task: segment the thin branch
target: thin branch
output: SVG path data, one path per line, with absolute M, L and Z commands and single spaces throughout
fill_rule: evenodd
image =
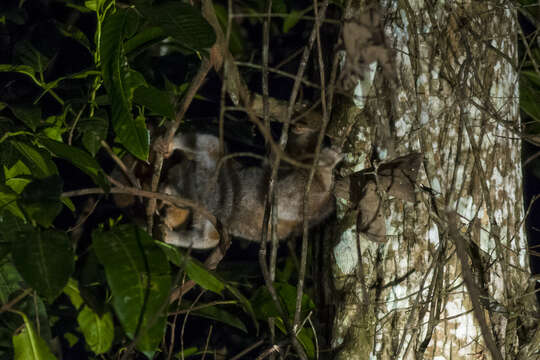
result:
M 233 18 L 263 18 L 267 16 L 267 13 L 252 13 L 246 14 L 241 13 L 237 14 L 234 14 Z M 268 17 L 277 18 L 285 18 L 290 17 L 290 14 L 284 13 L 273 13 Z M 339 25 L 341 24 L 340 21 L 331 19 L 326 19 L 321 23 L 325 23 Z M 301 16 L 297 19 L 303 20 L 316 21 L 317 19 L 315 15 L 315 17 L 307 16 Z
M 264 341 L 262 340 L 260 340 L 246 348 L 236 355 L 231 358 L 230 360 L 237 360 L 242 358 L 247 354 L 264 343 Z
M 25 289 L 23 292 L 13 299 L 0 307 L 0 314 L 4 313 L 3 312 L 12 310 L 13 307 L 27 296 L 34 290 L 32 289 Z
M 277 74 L 291 79 L 295 80 L 299 79 L 294 75 L 284 71 L 269 67 L 267 70 L 268 72 L 272 72 Z M 263 70 L 264 72 L 264 66 L 259 65 L 247 62 L 237 61 L 235 61 L 235 64 L 241 66 L 252 68 L 259 70 Z M 317 84 L 309 81 L 302 78 L 299 78 L 300 82 L 305 85 L 308 86 L 318 89 L 320 89 L 320 85 Z
M 161 200 L 172 204 L 180 208 L 189 207 L 206 217 L 217 229 L 218 227 L 218 220 L 205 208 L 203 206 L 192 201 L 178 196 L 174 196 L 160 193 L 142 190 L 130 187 L 114 187 L 109 190 L 109 193 L 116 194 L 130 194 L 156 200 Z M 72 191 L 62 193 L 61 197 L 74 197 L 95 194 L 107 194 L 102 188 L 86 188 L 88 189 L 83 189 Z
M 140 189 L 141 187 L 139 182 L 131 170 L 127 168 L 127 167 L 124 163 L 113 151 L 107 143 L 103 140 L 101 140 L 101 144 L 108 154 L 126 177 L 129 181 L 131 185 L 135 187 Z
M 164 143 L 158 143 L 155 147 L 155 158 L 153 162 L 154 166 L 153 167 L 151 185 L 151 190 L 155 192 L 158 188 L 165 153 L 167 153 L 173 138 L 188 109 L 200 87 L 201 87 L 211 67 L 211 63 L 206 59 L 203 58 L 201 65 L 196 75 L 192 80 L 188 89 L 180 105 L 180 109 L 176 114 L 175 121 L 170 123 L 164 137 Z M 153 228 L 153 217 L 156 207 L 156 202 L 154 198 L 151 198 L 148 203 L 146 210 L 147 224 L 147 231 L 152 234 Z

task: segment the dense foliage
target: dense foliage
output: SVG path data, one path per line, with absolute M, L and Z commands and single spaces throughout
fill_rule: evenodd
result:
M 109 175 L 114 167 L 112 157 L 127 154 L 147 162 L 151 152 L 149 127 L 156 132 L 175 118 L 178 104 L 216 39 L 215 31 L 201 14 L 201 9 L 186 2 L 137 0 L 130 4 L 104 0 L 60 1 L 5 1 L 0 7 L 0 196 L 0 359 L 112 358 L 122 355 L 142 357 L 185 356 L 222 349 L 225 344 L 234 344 L 226 351 L 238 351 L 254 343 L 262 334 L 260 325 L 272 316 L 283 337 L 286 331 L 273 303 L 258 274 L 256 259 L 251 265 L 235 260 L 216 275 L 184 251 L 154 240 L 144 230 L 115 208 L 111 200 Z M 213 74 L 191 107 L 186 125 L 194 127 L 216 126 L 220 81 Z M 296 8 L 295 2 L 274 1 L 273 10 L 284 18 L 273 22 L 272 31 L 278 42 L 290 35 L 289 31 L 296 26 L 296 39 L 304 39 L 301 17 L 311 11 Z M 237 58 L 250 59 L 260 36 L 260 30 L 250 35 L 248 29 L 260 29 L 262 21 L 255 16 L 245 20 L 244 30 L 235 21 L 230 32 L 229 49 Z M 294 314 L 296 289 L 287 282 L 293 275 L 294 262 L 287 255 L 277 276 L 276 289 L 288 314 Z M 196 282 L 198 289 L 169 305 L 171 292 L 189 280 Z M 297 335 L 308 356 L 314 356 L 314 336 L 307 326 Z M 242 5 L 241 11 L 254 14 L 264 11 L 263 2 L 248 2 Z M 217 2 L 214 6 L 215 13 L 224 29 L 227 22 L 226 8 Z M 306 314 L 315 307 L 306 294 L 303 310 Z M 235 130 L 238 138 L 251 128 L 239 125 Z M 92 195 L 83 197 L 85 188 Z

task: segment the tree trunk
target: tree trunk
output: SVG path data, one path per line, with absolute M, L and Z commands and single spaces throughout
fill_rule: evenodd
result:
M 354 128 L 348 138 L 353 145 L 347 159 L 355 171 L 374 166 L 369 160 L 375 155 L 382 163 L 413 152 L 420 152 L 423 157 L 415 184 L 414 201 L 406 201 L 384 193 L 377 182 L 384 223 L 386 243 L 374 242 L 354 225 L 356 214 L 349 205 L 342 205 L 338 213 L 343 228 L 333 249 L 334 285 L 338 293 L 332 343 L 337 359 L 533 359 L 540 349 L 540 332 L 536 319 L 538 308 L 533 292 L 534 285 L 529 272 L 526 241 L 523 229 L 524 212 L 522 198 L 521 148 L 519 114 L 516 33 L 516 13 L 509 1 L 384 1 L 385 32 L 388 44 L 394 51 L 393 67 L 395 80 L 377 74 L 367 98 L 346 109 L 346 116 L 335 126 L 334 135 L 339 133 L 338 129 Z M 360 4 L 351 14 L 351 19 L 363 12 Z

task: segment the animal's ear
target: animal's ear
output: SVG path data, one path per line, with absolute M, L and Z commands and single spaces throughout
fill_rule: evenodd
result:
M 423 156 L 418 153 L 411 153 L 380 165 L 376 174 L 373 174 L 374 169 L 370 169 L 351 175 L 350 180 L 350 198 L 352 203 L 359 211 L 357 222 L 357 231 L 364 233 L 370 239 L 378 242 L 382 242 L 386 241 L 386 231 L 382 204 L 382 200 L 378 192 L 382 190 L 388 194 L 404 201 L 412 202 L 415 201 L 415 185 L 419 169 Z
M 390 195 L 405 201 L 414 202 L 415 200 L 415 185 L 418 173 L 423 157 L 421 153 L 412 153 L 407 155 L 397 158 L 389 162 L 381 164 L 378 169 L 377 175 L 379 178 L 379 182 L 385 191 Z

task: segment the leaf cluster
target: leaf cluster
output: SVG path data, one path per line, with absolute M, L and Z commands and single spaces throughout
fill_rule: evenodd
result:
M 98 201 L 108 202 L 110 156 L 128 154 L 143 161 L 149 161 L 151 127 L 166 124 L 176 117 L 176 105 L 184 94 L 197 68 L 216 40 L 216 34 L 199 9 L 187 2 L 138 0 L 131 3 L 121 3 L 110 0 L 64 0 L 48 2 L 7 1 L 0 6 L 0 25 L 8 40 L 0 55 L 0 359 L 53 359 L 69 355 L 84 358 L 113 358 L 135 351 L 143 358 L 163 357 L 172 352 L 175 357 L 200 354 L 207 350 L 200 338 L 181 345 L 174 337 L 188 316 L 208 319 L 241 336 L 259 331 L 259 324 L 273 317 L 279 330 L 286 332 L 275 306 L 261 280 L 244 288 L 236 272 L 226 275 L 211 271 L 186 252 L 156 241 L 138 226 L 118 217 L 106 216 L 96 223 L 85 222 L 95 208 L 85 212 L 86 201 L 66 196 L 66 189 L 97 188 L 106 195 Z M 296 289 L 289 284 L 292 264 L 288 258 L 285 271 L 278 273 L 277 292 L 288 314 L 294 314 Z M 273 32 L 288 33 L 309 10 L 297 10 L 283 0 L 274 2 L 274 11 L 285 15 Z M 245 32 L 235 23 L 231 31 L 230 50 L 238 57 L 249 55 L 243 37 Z M 169 303 L 174 289 L 190 281 L 198 285 L 202 295 Z M 297 336 L 309 355 L 314 356 L 313 334 L 304 328 Z M 227 25 L 227 11 L 222 4 L 214 4 L 221 27 Z M 247 3 L 245 11 L 255 13 L 264 11 L 259 2 Z M 312 311 L 315 304 L 304 294 L 303 312 Z

